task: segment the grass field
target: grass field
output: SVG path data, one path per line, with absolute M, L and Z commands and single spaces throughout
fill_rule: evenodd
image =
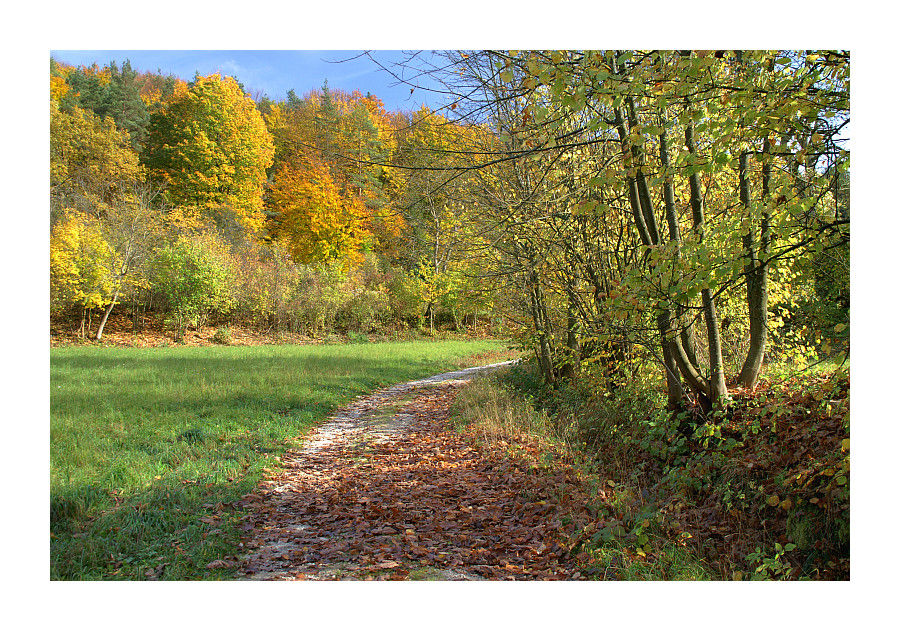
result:
M 208 569 L 210 562 L 238 552 L 240 513 L 233 504 L 253 489 L 268 468 L 278 467 L 278 455 L 296 443 L 295 439 L 352 399 L 385 385 L 421 377 L 456 367 L 496 361 L 486 353 L 504 351 L 503 343 L 487 341 L 451 341 L 342 345 L 125 349 L 94 347 L 52 349 L 50 359 L 50 474 L 51 579 L 193 579 L 230 577 L 228 568 Z

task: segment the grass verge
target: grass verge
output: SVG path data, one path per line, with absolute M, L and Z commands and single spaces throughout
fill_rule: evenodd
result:
M 347 345 L 162 348 L 131 349 L 84 347 L 51 349 L 50 400 L 50 515 L 51 579 L 78 580 L 117 579 L 215 579 L 234 575 L 223 559 L 238 555 L 242 521 L 237 501 L 252 489 L 267 472 L 278 467 L 280 455 L 301 435 L 355 397 L 381 387 L 464 366 L 503 360 L 507 346 L 497 341 L 446 341 Z

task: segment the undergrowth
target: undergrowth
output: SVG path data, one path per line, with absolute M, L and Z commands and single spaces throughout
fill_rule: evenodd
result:
M 570 549 L 583 563 L 585 575 L 598 578 L 630 580 L 693 580 L 808 579 L 841 580 L 849 579 L 849 370 L 833 367 L 791 377 L 774 369 L 752 394 L 737 391 L 727 410 L 705 417 L 694 411 L 667 413 L 659 385 L 635 375 L 606 396 L 588 373 L 568 385 L 551 390 L 541 386 L 532 367 L 524 364 L 464 389 L 454 409 L 459 423 L 477 423 L 487 441 L 525 434 L 543 442 L 548 453 L 565 453 L 591 486 L 597 518 L 586 526 Z

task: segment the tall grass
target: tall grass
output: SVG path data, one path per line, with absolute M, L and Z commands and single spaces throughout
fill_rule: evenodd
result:
M 258 483 L 266 469 L 278 466 L 278 457 L 299 436 L 353 398 L 382 386 L 424 376 L 459 366 L 461 357 L 504 349 L 501 343 L 486 341 L 450 341 L 346 345 L 125 349 L 84 347 L 51 349 L 50 391 L 51 473 L 51 579 L 161 578 L 168 579 L 219 578 L 229 576 L 229 569 L 207 569 L 209 562 L 238 552 L 240 512 L 234 504 Z

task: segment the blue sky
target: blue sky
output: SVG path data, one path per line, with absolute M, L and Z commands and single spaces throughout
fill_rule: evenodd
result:
M 288 90 L 293 89 L 300 96 L 313 89 L 320 88 L 327 77 L 329 87 L 350 91 L 357 89 L 364 93 L 371 92 L 383 100 L 388 110 L 415 110 L 423 103 L 433 106 L 438 104 L 438 99 L 424 89 L 418 89 L 410 96 L 410 86 L 396 85 L 396 80 L 366 57 L 344 61 L 357 55 L 361 51 L 319 50 L 285 50 L 263 51 L 239 50 L 51 50 L 51 56 L 61 62 L 76 65 L 89 65 L 95 62 L 102 67 L 112 60 L 121 63 L 128 58 L 136 71 L 161 71 L 190 81 L 198 70 L 202 76 L 217 72 L 236 77 L 253 96 L 258 91 L 275 100 L 284 99 Z M 373 51 L 372 55 L 387 67 L 405 57 L 402 51 Z

